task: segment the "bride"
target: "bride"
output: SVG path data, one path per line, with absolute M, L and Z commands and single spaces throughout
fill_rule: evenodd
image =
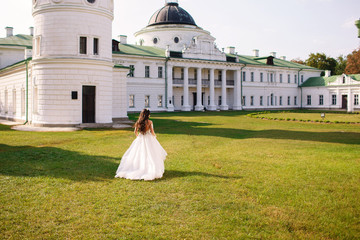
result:
M 162 177 L 164 172 L 164 161 L 167 155 L 166 151 L 165 151 L 157 140 L 152 121 L 149 120 L 150 112 L 147 108 L 141 111 L 139 118 L 135 124 L 135 128 L 134 132 L 137 137 L 123 156 L 120 164 L 116 172 L 116 178 L 124 178 L 134 180 L 154 180 Z

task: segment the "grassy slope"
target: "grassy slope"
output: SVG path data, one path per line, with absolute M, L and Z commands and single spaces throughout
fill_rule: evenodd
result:
M 0 222 L 0 238 L 5 239 L 90 239 L 260 239 L 360 239 L 360 208 L 358 202 L 360 194 L 360 129 L 358 125 L 337 125 L 271 121 L 249 118 L 240 112 L 221 113 L 168 113 L 152 115 L 158 139 L 169 154 L 166 163 L 166 172 L 163 179 L 152 182 L 132 181 L 113 178 L 121 157 L 134 138 L 132 130 L 88 130 L 72 133 L 37 133 L 15 132 L 0 124 Z

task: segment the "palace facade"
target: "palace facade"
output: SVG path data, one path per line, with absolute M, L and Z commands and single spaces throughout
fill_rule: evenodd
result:
M 275 52 L 260 56 L 259 50 L 254 50 L 252 56 L 239 55 L 234 47 L 219 50 L 214 38 L 209 32 L 198 26 L 192 16 L 175 1 L 166 1 L 165 5 L 152 15 L 146 27 L 135 33 L 136 44 L 128 44 L 126 35 L 112 40 L 113 0 L 33 0 L 33 12 L 35 27 L 27 34 L 13 36 L 13 28 L 7 28 L 7 36 L 0 39 L 0 117 L 2 118 L 44 126 L 72 126 L 84 123 L 111 124 L 116 121 L 127 118 L 127 112 L 137 112 L 145 108 L 155 111 L 213 111 L 271 109 L 289 109 L 306 108 L 359 110 L 360 75 L 320 76 L 321 70 L 287 61 L 285 57 L 277 57 Z

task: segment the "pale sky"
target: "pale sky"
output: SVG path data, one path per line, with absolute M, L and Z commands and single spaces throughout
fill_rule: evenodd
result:
M 234 46 L 239 54 L 252 55 L 252 49 L 259 49 L 261 56 L 269 55 L 270 52 L 277 52 L 277 57 L 286 56 L 288 60 L 299 58 L 305 60 L 310 53 L 321 52 L 335 58 L 342 54 L 347 55 L 360 46 L 360 41 L 357 37 L 357 29 L 353 23 L 360 18 L 360 0 L 224 0 L 220 1 L 210 0 L 179 0 L 180 6 L 190 13 L 198 26 L 208 31 L 217 39 L 216 43 L 220 49 L 230 46 Z M 115 0 L 115 18 L 113 24 L 113 38 L 117 39 L 117 35 L 128 35 L 128 43 L 135 43 L 134 33 L 146 26 L 150 18 L 154 12 L 164 6 L 164 0 Z M 6 37 L 5 26 L 14 27 L 14 34 L 29 34 L 29 26 L 33 26 L 31 7 L 32 0 L 1 0 L 3 4 L 0 9 L 0 37 Z

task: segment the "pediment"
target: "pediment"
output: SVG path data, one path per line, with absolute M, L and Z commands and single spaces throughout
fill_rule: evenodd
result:
M 185 58 L 191 58 L 202 59 L 213 60 L 226 61 L 226 54 L 219 50 L 215 43 L 215 38 L 210 35 L 204 35 L 206 34 L 202 35 L 201 35 L 194 37 L 190 45 L 188 46 L 184 46 L 184 49 L 182 50 L 184 59 Z

